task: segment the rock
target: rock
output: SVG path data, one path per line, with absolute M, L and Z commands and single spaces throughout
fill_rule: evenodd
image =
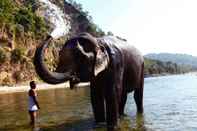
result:
M 8 73 L 6 72 L 1 72 L 0 75 L 0 82 L 6 78 L 7 76 L 8 78 Z
M 12 74 L 7 72 L 1 72 L 0 75 L 0 81 L 1 85 L 12 85 L 13 81 L 12 78 Z

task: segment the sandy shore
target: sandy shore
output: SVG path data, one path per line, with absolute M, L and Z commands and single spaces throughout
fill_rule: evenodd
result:
M 11 86 L 7 87 L 9 86 L 4 86 L 0 87 L 0 94 L 14 93 L 17 92 L 27 92 L 29 89 L 30 88 L 29 85 L 24 85 L 20 86 L 16 85 L 17 86 Z M 60 88 L 69 88 L 69 84 L 67 81 L 66 83 L 53 85 L 47 84 L 37 84 L 37 86 L 36 90 L 46 90 Z M 79 87 L 87 86 L 90 84 L 88 83 L 79 83 L 79 84 L 75 86 Z

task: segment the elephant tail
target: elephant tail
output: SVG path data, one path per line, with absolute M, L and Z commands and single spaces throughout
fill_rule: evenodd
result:
M 141 78 L 140 83 L 140 87 L 142 98 L 143 99 L 144 85 L 144 63 L 143 61 L 142 65 L 141 69 L 142 67 L 141 75 L 141 77 L 140 80 Z
M 141 81 L 140 85 L 143 90 L 144 86 L 144 61 L 142 65 L 141 77 Z
M 144 61 L 141 66 L 142 66 L 141 69 L 140 79 L 139 88 L 138 89 L 140 90 L 140 94 L 143 96 L 141 96 L 143 99 L 144 86 Z

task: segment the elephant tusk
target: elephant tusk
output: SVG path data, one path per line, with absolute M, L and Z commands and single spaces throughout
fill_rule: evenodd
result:
M 94 56 L 94 54 L 92 53 L 86 53 L 83 48 L 79 43 L 77 40 L 77 47 L 76 45 L 77 48 L 83 56 L 86 56 L 88 58 L 93 58 Z

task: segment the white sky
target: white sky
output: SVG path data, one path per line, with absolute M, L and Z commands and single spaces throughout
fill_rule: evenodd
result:
M 143 54 L 150 53 L 168 52 L 171 53 L 184 53 L 193 55 L 197 56 L 197 0 L 98 0 L 100 1 L 92 0 L 78 0 L 83 6 L 85 10 L 89 11 L 95 23 L 99 25 L 104 31 L 111 31 L 115 34 L 127 39 L 130 43 L 137 47 Z

